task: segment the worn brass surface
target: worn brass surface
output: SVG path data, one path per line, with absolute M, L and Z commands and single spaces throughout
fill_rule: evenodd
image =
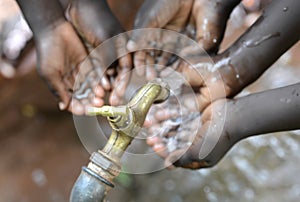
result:
M 86 202 L 103 201 L 107 193 L 113 186 L 113 180 L 119 173 L 121 168 L 120 164 L 120 160 L 124 152 L 130 144 L 133 139 L 137 136 L 142 127 L 147 114 L 152 104 L 164 101 L 169 97 L 169 89 L 162 84 L 154 83 L 149 83 L 141 88 L 130 101 L 127 105 L 114 107 L 112 106 L 104 106 L 100 108 L 92 108 L 89 110 L 91 115 L 99 115 L 106 116 L 112 128 L 112 133 L 105 147 L 100 151 L 94 152 L 91 157 L 88 166 L 83 168 L 81 173 L 73 187 L 70 198 L 70 202 Z
M 152 104 L 165 101 L 169 95 L 169 89 L 166 87 L 156 83 L 148 83 L 140 89 L 130 101 L 127 105 L 114 107 L 115 106 L 104 106 L 100 108 L 91 108 L 88 112 L 92 115 L 99 115 L 106 116 L 112 128 L 112 132 L 109 139 L 102 152 L 108 156 L 114 161 L 118 163 L 124 152 L 130 144 L 134 137 L 138 135 L 142 127 L 147 114 Z

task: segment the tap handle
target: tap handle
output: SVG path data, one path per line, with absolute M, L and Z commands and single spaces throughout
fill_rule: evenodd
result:
M 92 107 L 88 108 L 87 113 L 89 115 L 99 115 L 107 117 L 115 118 L 116 117 L 123 116 L 127 116 L 128 114 L 128 107 L 126 106 L 115 106 L 117 107 L 111 106 L 103 106 L 99 108 L 97 107 Z

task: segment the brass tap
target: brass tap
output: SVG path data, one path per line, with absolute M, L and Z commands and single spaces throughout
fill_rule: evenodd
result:
M 147 114 L 150 108 L 153 103 L 159 103 L 165 101 L 169 96 L 170 92 L 168 87 L 159 80 L 154 81 L 156 82 L 151 82 L 142 87 L 134 96 L 127 105 L 121 106 L 105 106 L 98 108 L 93 107 L 88 110 L 90 115 L 99 115 L 106 116 L 112 128 L 112 132 L 107 143 L 103 149 L 93 153 L 90 158 L 90 162 L 87 167 L 84 167 L 80 176 L 76 182 L 73 188 L 70 201 L 73 202 L 102 201 L 106 194 L 113 186 L 113 179 L 120 173 L 120 160 L 123 154 L 132 141 L 139 133 L 144 123 Z

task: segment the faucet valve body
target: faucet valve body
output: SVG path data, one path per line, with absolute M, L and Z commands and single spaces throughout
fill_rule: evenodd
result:
M 99 202 L 103 200 L 109 190 L 110 190 L 114 187 L 113 182 L 114 178 L 119 175 L 121 169 L 120 160 L 123 154 L 132 141 L 139 133 L 144 123 L 147 114 L 150 108 L 153 103 L 159 103 L 165 101 L 169 96 L 170 92 L 168 87 L 159 80 L 155 82 L 151 82 L 142 87 L 134 96 L 127 105 L 114 107 L 110 106 L 104 106 L 100 108 L 92 108 L 89 110 L 89 114 L 106 116 L 112 128 L 112 132 L 108 141 L 104 148 L 93 153 L 90 158 L 90 161 L 87 167 L 83 167 L 82 171 L 73 188 L 71 193 L 70 202 Z

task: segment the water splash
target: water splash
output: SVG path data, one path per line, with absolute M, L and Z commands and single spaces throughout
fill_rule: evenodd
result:
M 254 39 L 246 40 L 248 41 L 243 41 L 243 46 L 247 47 L 248 48 L 256 47 L 257 46 L 270 39 L 275 37 L 279 37 L 280 35 L 279 31 L 268 35 L 265 35 L 265 36 Z

